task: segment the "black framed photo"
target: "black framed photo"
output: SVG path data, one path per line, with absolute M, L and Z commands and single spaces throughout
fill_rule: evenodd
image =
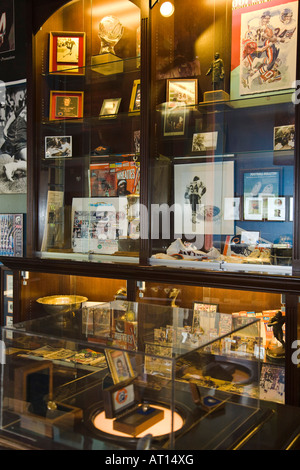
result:
M 122 382 L 134 377 L 134 373 L 129 357 L 128 353 L 124 351 L 112 350 L 105 350 L 105 354 L 110 372 L 114 383 L 115 384 Z

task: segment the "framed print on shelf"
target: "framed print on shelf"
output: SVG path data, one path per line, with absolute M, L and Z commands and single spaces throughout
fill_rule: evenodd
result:
M 271 221 L 285 221 L 286 217 L 286 198 L 284 197 L 272 197 L 268 198 L 268 220 Z
M 128 353 L 123 351 L 113 350 L 105 350 L 105 354 L 110 372 L 114 383 L 115 384 L 119 383 L 134 377 L 134 373 L 129 357 Z
M 273 148 L 274 151 L 290 150 L 294 150 L 295 146 L 295 126 L 296 125 L 292 124 L 290 125 L 280 126 L 274 127 Z
M 173 136 L 182 136 L 185 134 L 187 123 L 188 111 L 185 106 L 173 106 L 172 103 L 165 103 L 165 107 L 163 113 L 163 133 L 164 137 Z
M 45 136 L 45 158 L 59 158 L 72 157 L 72 136 Z
M 99 116 L 101 118 L 115 117 L 117 115 L 119 108 L 121 100 L 121 98 L 112 98 L 108 99 L 104 99 L 102 105 Z
M 85 48 L 86 36 L 84 32 L 50 32 L 49 63 L 49 73 L 55 74 L 78 75 L 85 75 Z
M 58 91 L 50 90 L 50 105 L 49 120 L 79 119 L 83 117 L 84 92 L 80 91 L 74 91 L 70 92 L 62 91 Z
M 248 197 L 244 198 L 244 220 L 263 220 L 263 198 L 259 197 Z
M 215 151 L 217 147 L 218 131 L 213 131 L 215 132 L 198 132 L 193 134 L 191 150 L 192 155 L 193 154 L 197 154 L 203 152 L 208 152 Z
M 138 113 L 140 112 L 141 100 L 141 86 L 140 79 L 134 81 L 131 96 L 129 108 L 129 112 L 132 113 Z
M 210 303 L 199 302 L 195 301 L 193 307 L 193 314 L 192 331 L 194 332 L 200 329 L 204 329 L 204 332 L 208 333 L 207 332 L 214 329 L 216 324 L 216 315 L 218 311 L 218 304 Z
M 167 86 L 166 101 L 169 103 L 183 104 L 187 106 L 193 105 L 197 104 L 198 100 L 198 79 L 167 79 Z

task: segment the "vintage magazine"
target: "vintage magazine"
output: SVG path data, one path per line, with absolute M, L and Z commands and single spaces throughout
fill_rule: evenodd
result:
M 247 97 L 254 94 L 265 92 L 269 93 L 294 88 L 293 83 L 296 77 L 297 29 L 298 1 L 278 0 L 261 1 L 255 0 L 232 0 L 232 40 L 231 63 L 231 75 L 230 79 L 231 87 L 230 96 L 231 100 Z

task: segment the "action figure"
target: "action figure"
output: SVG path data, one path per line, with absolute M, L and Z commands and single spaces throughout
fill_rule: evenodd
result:
M 211 74 L 212 76 L 212 84 L 213 90 L 218 90 L 222 89 L 225 75 L 224 65 L 223 61 L 220 57 L 220 55 L 217 51 L 215 54 L 215 58 L 211 64 L 206 74 L 207 76 Z

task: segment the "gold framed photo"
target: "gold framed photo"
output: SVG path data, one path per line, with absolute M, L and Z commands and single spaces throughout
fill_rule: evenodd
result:
M 114 384 L 122 382 L 134 377 L 134 373 L 129 357 L 128 353 L 123 351 L 113 350 L 105 350 L 106 359 L 108 364 Z
M 198 100 L 198 79 L 167 79 L 167 92 L 166 101 L 169 103 L 175 103 L 178 105 L 184 105 L 188 106 L 197 104 Z
M 49 120 L 79 119 L 83 117 L 83 109 L 84 93 L 80 91 L 74 91 L 70 92 L 50 90 L 50 105 Z
M 115 117 L 117 114 L 120 106 L 121 98 L 113 98 L 109 99 L 104 99 L 102 105 L 99 116 L 100 118 L 104 118 Z
M 55 74 L 78 75 L 85 75 L 85 61 L 86 37 L 85 32 L 50 32 L 49 61 L 49 73 Z
M 134 81 L 132 90 L 130 103 L 129 110 L 130 113 L 136 113 L 140 112 L 141 100 L 141 86 L 140 79 Z

